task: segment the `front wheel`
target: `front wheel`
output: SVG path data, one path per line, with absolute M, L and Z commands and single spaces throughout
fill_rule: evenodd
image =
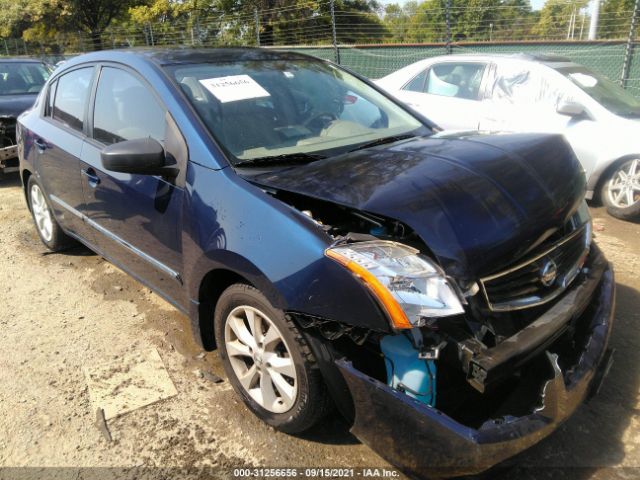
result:
M 257 289 L 243 284 L 236 284 L 226 289 L 218 301 L 215 312 L 215 332 L 216 340 L 226 373 L 234 389 L 251 411 L 268 424 L 286 433 L 299 433 L 313 426 L 328 411 L 329 399 L 326 389 L 309 347 L 293 322 L 287 318 L 281 310 L 275 309 Z
M 601 198 L 607 209 L 608 213 L 615 217 L 626 220 L 634 218 L 640 215 L 640 159 L 631 159 L 617 165 L 603 183 L 601 194 Z

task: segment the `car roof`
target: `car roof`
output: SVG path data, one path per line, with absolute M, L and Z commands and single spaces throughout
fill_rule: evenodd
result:
M 0 58 L 0 63 L 36 63 L 40 64 L 44 63 L 42 60 L 30 58 Z
M 468 53 L 464 54 L 458 54 L 438 56 L 438 59 L 446 58 L 446 60 L 457 61 L 466 61 L 470 60 L 485 61 L 494 61 L 502 59 L 509 59 L 529 61 L 552 66 L 557 63 L 568 64 L 575 64 L 569 58 L 554 54 L 532 53 L 499 53 L 495 54 L 473 53 Z M 429 60 L 436 58 L 432 56 Z
M 295 52 L 281 51 L 273 49 L 244 47 L 226 47 L 224 48 L 187 48 L 165 49 L 134 48 L 117 50 L 108 50 L 80 55 L 69 60 L 64 65 L 65 69 L 74 65 L 88 62 L 101 61 L 128 62 L 135 58 L 141 60 L 161 65 L 214 63 L 271 60 L 321 60 L 315 57 Z

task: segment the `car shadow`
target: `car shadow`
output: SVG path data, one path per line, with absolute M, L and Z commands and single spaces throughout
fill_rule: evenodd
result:
M 0 189 L 3 188 L 16 187 L 21 185 L 21 182 L 19 172 L 13 172 L 9 173 L 0 173 Z
M 640 336 L 635 312 L 640 304 L 640 291 L 619 283 L 617 287 L 615 320 L 609 346 L 616 350 L 614 363 L 597 396 L 581 407 L 563 426 L 532 448 L 480 475 L 462 478 L 480 480 L 490 479 L 509 480 L 515 478 L 526 480 L 542 479 L 585 480 L 595 477 L 602 477 L 596 473 L 602 469 L 612 468 L 620 464 L 625 457 L 625 444 L 623 439 L 633 417 L 640 415 L 636 400 L 640 385 Z M 640 468 L 628 470 L 637 470 L 636 474 L 640 475 Z
M 78 242 L 74 242 L 72 245 L 62 250 L 54 251 L 44 251 L 41 256 L 57 255 L 61 255 L 77 257 L 85 257 L 96 256 L 97 254 L 84 245 Z
M 361 443 L 354 435 L 349 432 L 350 425 L 335 409 L 329 416 L 309 430 L 297 435 L 300 438 L 313 442 L 329 445 L 353 445 Z

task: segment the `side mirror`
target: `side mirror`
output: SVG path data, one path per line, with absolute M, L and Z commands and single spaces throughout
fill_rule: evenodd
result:
M 572 101 L 561 101 L 558 105 L 556 109 L 557 113 L 571 117 L 578 117 L 583 116 L 587 114 L 586 108 L 580 103 Z
M 151 138 L 144 138 L 125 141 L 113 144 L 106 147 L 101 151 L 101 159 L 105 169 L 116 172 L 146 175 L 158 175 L 168 177 L 175 177 L 178 173 L 177 167 L 173 165 L 167 165 L 165 153 L 164 149 L 160 143 Z

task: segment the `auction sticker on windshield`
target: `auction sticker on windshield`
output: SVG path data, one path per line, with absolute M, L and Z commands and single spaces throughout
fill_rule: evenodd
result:
M 223 103 L 271 96 L 265 89 L 249 76 L 245 75 L 238 75 L 212 78 L 199 80 L 202 85 L 218 99 L 218 100 Z

